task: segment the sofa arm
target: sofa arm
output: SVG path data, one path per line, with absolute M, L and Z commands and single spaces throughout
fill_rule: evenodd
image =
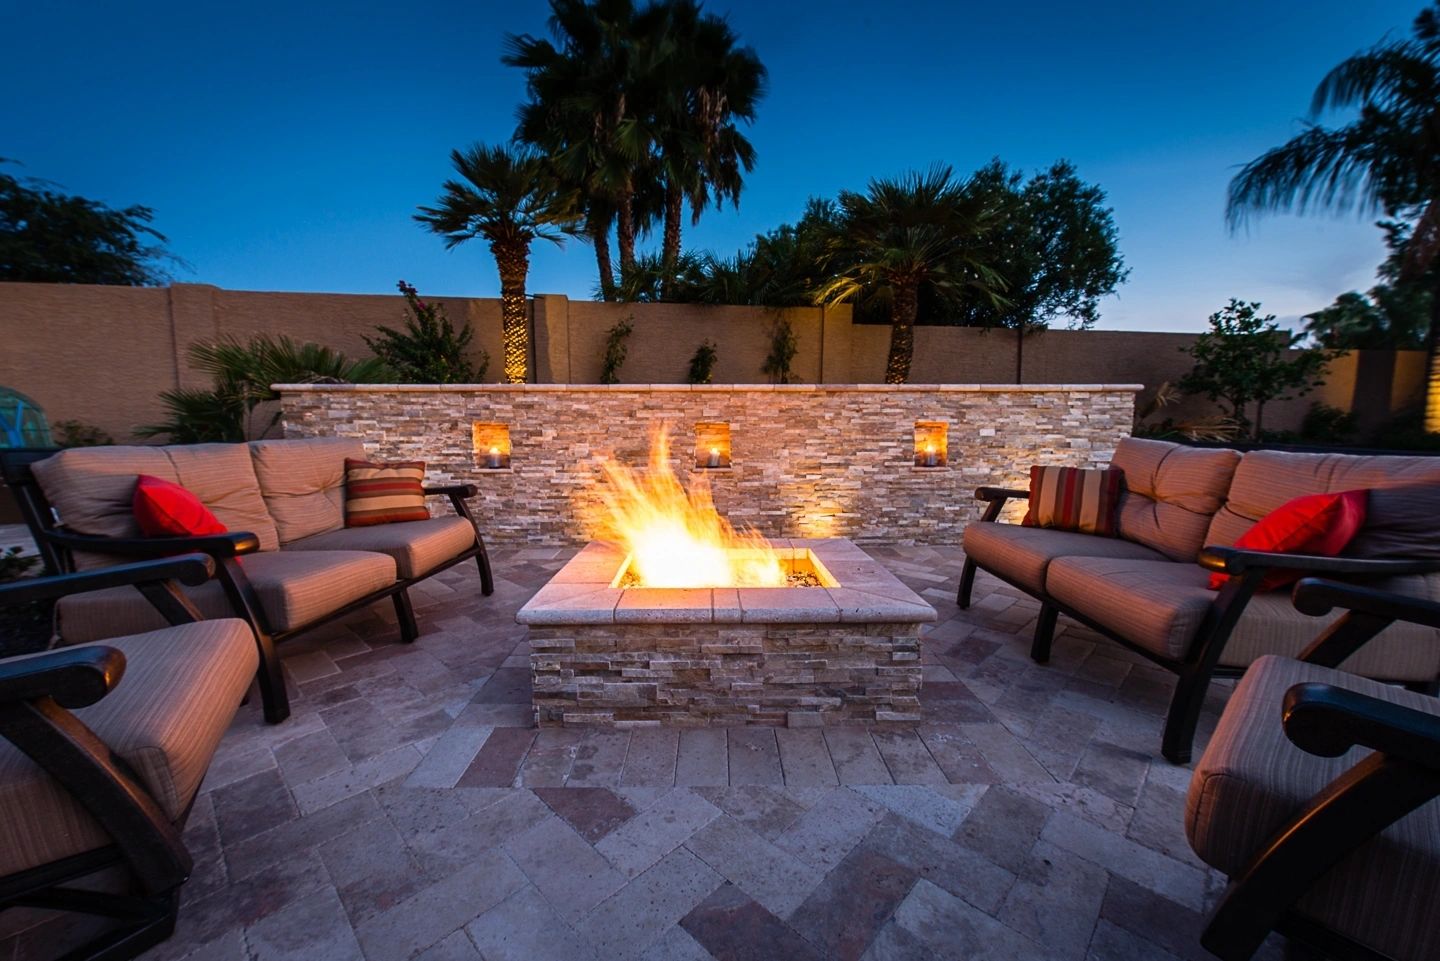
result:
M 191 586 L 203 585 L 215 572 L 215 563 L 209 556 L 196 553 L 44 578 L 29 578 L 0 585 L 0 608 L 125 585 L 152 584 L 172 580 Z
M 123 654 L 114 648 L 103 646 L 82 646 L 53 650 L 37 656 L 16 658 L 0 661 L 0 704 L 36 700 L 50 696 L 63 707 L 73 709 L 93 704 L 113 689 L 123 675 L 126 664 Z
M 1212 571 L 1235 575 L 1258 569 L 1280 569 L 1306 571 L 1321 574 L 1336 574 L 1380 577 L 1440 572 L 1440 561 L 1428 560 L 1382 560 L 1346 557 L 1335 557 L 1249 550 L 1231 547 L 1207 546 L 1200 553 L 1197 559 L 1200 566 Z
M 424 494 L 434 496 L 446 496 L 468 498 L 474 497 L 479 492 L 475 484 L 455 484 L 454 485 L 428 486 L 424 487 Z
M 1312 682 L 1294 685 L 1285 695 L 1283 715 L 1284 730 L 1291 741 L 1309 753 L 1325 757 L 1337 757 L 1357 746 L 1374 750 L 1393 758 L 1398 758 L 1440 774 L 1440 714 L 1432 714 L 1328 684 Z
M 162 537 L 116 538 L 78 534 L 62 531 L 47 531 L 43 535 L 50 543 L 72 550 L 140 559 L 166 557 L 178 554 L 203 553 L 217 559 L 232 557 L 257 552 L 260 548 L 258 537 L 252 533 L 238 532 L 188 537 Z
M 1440 603 L 1359 586 L 1314 578 L 1306 578 L 1299 582 L 1293 593 L 1293 605 L 1302 612 L 1314 616 L 1323 616 L 1338 607 L 1390 620 L 1400 620 L 1440 628 Z
M 974 495 L 976 499 L 988 502 L 1002 501 L 1009 499 L 1028 499 L 1030 491 L 986 486 L 977 487 Z

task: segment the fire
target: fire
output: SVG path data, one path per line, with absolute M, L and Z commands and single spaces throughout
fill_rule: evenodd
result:
M 706 477 L 697 470 L 688 491 L 671 470 L 668 432 L 662 428 L 652 438 L 648 470 L 641 473 L 607 457 L 600 462 L 606 479 L 599 493 L 605 510 L 595 519 L 593 536 L 619 542 L 630 554 L 629 570 L 637 575 L 642 586 L 660 588 L 785 587 L 788 579 L 780 557 L 758 532 L 737 530 L 715 509 Z

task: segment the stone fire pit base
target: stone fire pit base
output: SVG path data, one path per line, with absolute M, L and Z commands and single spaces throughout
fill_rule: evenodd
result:
M 520 611 L 516 620 L 529 625 L 534 708 L 540 726 L 687 727 L 731 725 L 812 726 L 920 720 L 920 624 L 936 619 L 935 610 L 846 539 L 774 541 L 776 548 L 823 568 L 839 587 L 693 590 L 621 589 L 611 586 L 626 557 L 613 544 L 591 543 Z

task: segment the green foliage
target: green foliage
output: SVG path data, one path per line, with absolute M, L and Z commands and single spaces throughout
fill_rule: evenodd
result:
M 482 350 L 479 366 L 471 365 L 466 352 L 474 337 L 468 321 L 457 331 L 448 317 L 442 304 L 420 300 L 417 289 L 402 280 L 396 285 L 406 299 L 407 311 L 403 332 L 381 325 L 375 338 L 365 337 L 366 343 L 394 374 L 398 383 L 433 384 L 467 384 L 483 381 L 490 357 Z
M 169 416 L 164 422 L 138 427 L 135 432 L 141 436 L 167 436 L 171 443 L 235 442 L 261 436 L 278 421 L 278 410 L 266 415 L 256 410 L 262 403 L 279 398 L 269 385 L 284 383 L 385 383 L 394 377 L 379 357 L 351 361 L 339 352 L 317 344 L 297 342 L 283 335 L 276 337 L 261 334 L 244 341 L 231 336 L 212 343 L 192 344 L 189 351 L 192 365 L 212 376 L 212 389 L 180 388 L 161 392 L 160 399 Z
M 768 375 L 778 384 L 788 384 L 792 375 L 791 365 L 798 352 L 798 342 L 789 319 L 778 316 L 772 327 L 770 351 L 762 367 L 762 372 Z
M 633 330 L 632 322 L 628 319 L 617 322 L 607 333 L 605 352 L 603 356 L 600 382 L 607 385 L 619 383 L 619 371 L 626 359 L 628 352 L 627 341 Z
M 699 345 L 691 359 L 687 376 L 687 382 L 691 384 L 709 384 L 713 382 L 713 374 L 718 355 L 716 345 L 707 339 Z
M 150 208 L 137 205 L 115 210 L 100 202 L 50 189 L 43 181 L 0 173 L 0 281 L 126 285 L 136 286 L 164 284 L 169 278 L 157 262 L 176 260 L 161 247 L 166 238 L 149 226 L 154 214 Z
M 1440 451 L 1440 433 L 1426 431 L 1422 414 L 1417 412 L 1408 416 L 1394 419 L 1373 438 L 1371 445 L 1378 449 L 1432 451 Z
M 114 445 L 114 440 L 110 435 L 98 427 L 73 419 L 58 422 L 51 426 L 56 445 L 63 448 L 103 446 Z
M 0 551 L 0 583 L 15 580 L 23 576 L 40 562 L 39 557 L 22 555 L 22 547 L 16 545 Z
M 1394 220 L 1378 224 L 1385 233 L 1389 254 L 1377 271 L 1378 282 L 1365 294 L 1355 291 L 1341 294 L 1332 305 L 1305 317 L 1307 331 L 1323 346 L 1336 349 L 1387 349 L 1402 350 L 1423 349 L 1432 311 L 1433 291 L 1440 282 L 1440 267 L 1432 263 L 1419 277 L 1406 277 L 1404 268 L 1410 257 L 1412 231 L 1411 226 Z
M 1342 445 L 1353 440 L 1357 429 L 1354 411 L 1348 411 L 1316 401 L 1310 407 L 1302 421 L 1299 431 L 1300 439 L 1306 442 Z
M 1192 345 L 1180 349 L 1194 358 L 1195 367 L 1177 384 L 1185 393 L 1201 394 L 1228 407 L 1227 415 L 1245 428 L 1252 438 L 1259 438 L 1263 429 L 1263 414 L 1266 403 L 1302 395 L 1323 384 L 1323 374 L 1333 353 L 1319 348 L 1296 349 L 1302 338 L 1278 327 L 1273 315 L 1259 315 L 1260 304 L 1232 299 L 1226 307 L 1209 317 L 1210 330 L 1200 335 Z M 1255 409 L 1253 422 L 1247 414 L 1252 403 Z
M 704 290 L 707 274 L 707 264 L 701 256 L 683 253 L 675 263 L 667 266 L 659 254 L 639 254 L 631 267 L 622 271 L 614 292 L 619 301 L 629 303 L 686 302 L 692 303 L 705 302 Z

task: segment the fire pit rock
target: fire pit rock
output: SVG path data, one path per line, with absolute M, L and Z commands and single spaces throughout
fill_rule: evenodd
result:
M 808 726 L 920 721 L 920 625 L 937 619 L 935 610 L 854 544 L 839 538 L 771 542 L 792 570 L 811 572 L 822 586 L 769 588 L 621 588 L 628 557 L 618 545 L 592 541 L 518 612 L 517 621 L 528 626 L 535 716 L 540 726 L 687 727 L 731 725 Z

